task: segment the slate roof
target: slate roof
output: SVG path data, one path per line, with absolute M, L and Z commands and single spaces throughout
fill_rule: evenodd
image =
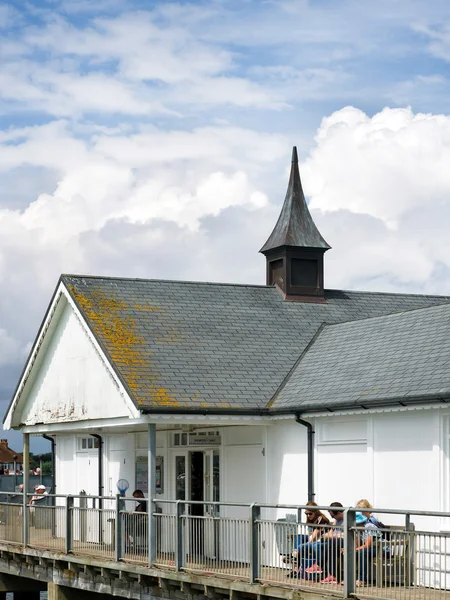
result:
M 275 287 L 75 276 L 63 275 L 62 280 L 136 405 L 142 410 L 160 412 L 266 412 L 269 403 L 323 323 L 336 323 L 382 315 L 449 302 L 446 297 L 338 291 L 325 291 L 326 304 L 284 302 Z M 272 409 L 293 410 L 291 395 L 285 406 L 273 403 Z
M 366 405 L 385 404 L 395 401 L 407 402 L 439 399 L 450 400 L 450 304 L 391 315 L 324 327 L 311 344 L 274 400 L 273 406 L 279 408 L 294 408 L 302 410 L 319 410 Z
M 299 172 L 297 150 L 294 146 L 292 157 L 290 177 L 284 203 L 278 220 L 270 236 L 260 251 L 262 253 L 266 253 L 277 248 L 284 246 L 292 246 L 328 250 L 330 247 L 321 235 L 314 222 L 309 211 L 304 195 Z

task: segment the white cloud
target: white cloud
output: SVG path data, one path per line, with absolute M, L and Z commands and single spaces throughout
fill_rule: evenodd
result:
M 439 25 L 434 25 L 415 24 L 413 28 L 417 33 L 422 34 L 429 40 L 428 49 L 431 54 L 446 61 L 450 61 L 450 27 L 446 22 L 442 25 L 440 21 Z
M 310 197 L 310 206 L 315 212 L 318 223 L 323 224 L 324 236 L 333 247 L 329 253 L 333 268 L 327 271 L 335 284 L 383 289 L 427 290 L 442 293 L 450 293 L 450 280 L 436 280 L 435 275 L 442 265 L 450 268 L 450 239 L 442 224 L 450 214 L 450 172 L 447 166 L 450 160 L 450 117 L 442 115 L 414 114 L 411 109 L 385 109 L 371 117 L 352 107 L 346 107 L 324 119 L 316 137 L 316 144 L 302 168 L 305 191 Z
M 157 13 L 146 11 L 122 13 L 120 17 L 92 19 L 89 24 L 76 26 L 57 13 L 42 26 L 26 28 L 12 40 L 5 39 L 2 43 L 3 60 L 0 69 L 0 87 L 2 91 L 2 104 L 7 108 L 38 111 L 56 116 L 80 117 L 85 114 L 125 114 L 129 116 L 164 114 L 181 117 L 180 108 L 221 106 L 256 107 L 277 110 L 286 106 L 282 95 L 274 88 L 236 73 L 237 66 L 230 50 L 212 41 L 206 42 L 182 25 L 172 22 L 162 22 Z

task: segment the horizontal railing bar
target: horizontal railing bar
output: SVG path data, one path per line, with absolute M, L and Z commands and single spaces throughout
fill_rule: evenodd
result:
M 152 501 L 158 504 L 172 504 L 176 505 L 178 503 L 184 505 L 197 505 L 220 506 L 229 506 L 246 507 L 251 508 L 252 504 L 234 502 L 202 501 L 175 500 L 155 499 Z
M 310 510 L 311 506 L 303 505 L 286 504 L 250 503 L 211 501 L 173 500 L 156 498 L 152 500 L 157 504 L 163 504 L 176 505 L 177 503 L 185 506 L 196 505 L 221 507 L 219 506 L 227 506 L 249 508 L 253 505 L 258 507 L 267 509 L 300 510 Z M 380 508 L 372 507 L 369 512 L 380 514 L 408 516 L 420 516 L 446 518 L 450 518 L 450 512 L 438 511 L 430 511 L 411 509 Z M 80 494 L 38 494 L 35 492 L 26 492 L 26 497 L 31 497 L 36 495 L 47 498 L 66 498 L 69 496 L 75 499 L 116 501 L 115 496 L 100 496 Z M 0 496 L 12 497 L 23 496 L 23 492 L 4 491 L 0 490 Z M 125 502 L 130 502 L 149 501 L 148 498 L 136 498 L 123 496 L 121 499 Z M 319 505 L 313 509 L 318 510 L 335 511 L 337 507 L 333 506 Z M 347 506 L 338 508 L 342 511 L 357 512 L 362 510 L 359 508 Z M 1 500 L 0 504 L 7 504 L 9 503 Z M 269 523 L 270 520 L 263 520 Z
M 101 496 L 78 494 L 79 495 L 74 494 L 70 494 L 68 495 L 63 496 L 65 497 L 69 496 L 72 498 L 96 499 L 107 500 L 111 500 L 115 501 L 116 500 L 116 496 Z

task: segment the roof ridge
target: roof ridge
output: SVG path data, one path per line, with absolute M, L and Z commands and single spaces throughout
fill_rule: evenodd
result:
M 450 302 L 450 295 L 430 294 L 413 293 L 401 292 L 385 292 L 381 291 L 359 290 L 340 289 L 332 288 L 326 288 L 324 292 L 335 292 L 357 294 L 365 294 L 385 296 L 393 296 L 412 297 L 410 296 L 421 298 L 446 298 Z
M 79 279 L 107 280 L 118 281 L 152 282 L 161 283 L 191 284 L 200 285 L 220 286 L 241 287 L 255 288 L 274 289 L 274 285 L 258 284 L 251 284 L 227 282 L 202 281 L 194 280 L 146 278 L 138 278 L 102 275 L 89 275 L 68 273 L 64 273 L 60 275 L 62 279 L 71 277 Z M 326 288 L 324 293 L 336 292 L 340 293 L 353 294 L 405 297 L 430 298 L 439 298 L 450 302 L 450 296 L 435 294 L 426 294 L 399 292 L 386 292 L 363 290 L 355 290 L 331 288 Z
M 296 370 L 298 366 L 301 362 L 305 355 L 313 345 L 322 332 L 328 325 L 326 322 L 322 322 L 306 346 L 300 354 L 295 362 L 270 399 L 267 403 L 265 407 L 266 409 L 270 409 L 276 401 L 277 397 L 290 380 L 291 376 Z
M 166 279 L 144 278 L 137 278 L 113 276 L 82 275 L 64 273 L 60 275 L 62 279 L 71 277 L 79 279 L 109 280 L 118 281 L 150 282 L 161 283 L 193 284 L 198 285 L 210 285 L 240 287 L 250 287 L 274 289 L 274 286 L 270 286 L 263 284 L 249 284 L 225 282 L 215 282 L 205 281 Z
M 387 313 L 387 314 L 361 318 L 338 322 L 332 323 L 326 323 L 326 328 L 332 328 L 350 324 L 363 323 L 368 321 L 379 320 L 385 320 L 389 318 L 394 318 L 414 312 L 425 311 L 433 309 L 441 309 L 446 306 L 450 305 L 450 300 L 441 304 L 437 304 L 433 305 L 410 308 L 406 309 L 396 312 Z

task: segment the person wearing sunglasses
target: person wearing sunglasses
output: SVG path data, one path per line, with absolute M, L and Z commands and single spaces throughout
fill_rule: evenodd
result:
M 329 524 L 329 520 L 317 507 L 317 503 L 313 501 L 307 501 L 306 506 L 305 513 L 308 536 L 299 536 L 301 541 L 297 548 L 293 550 L 292 554 L 293 562 L 293 569 L 290 575 L 292 577 L 298 577 L 301 571 L 300 566 L 304 569 L 305 573 L 311 574 L 314 573 L 320 573 L 321 569 L 318 563 L 320 561 L 321 537 L 326 530 L 325 526 Z

